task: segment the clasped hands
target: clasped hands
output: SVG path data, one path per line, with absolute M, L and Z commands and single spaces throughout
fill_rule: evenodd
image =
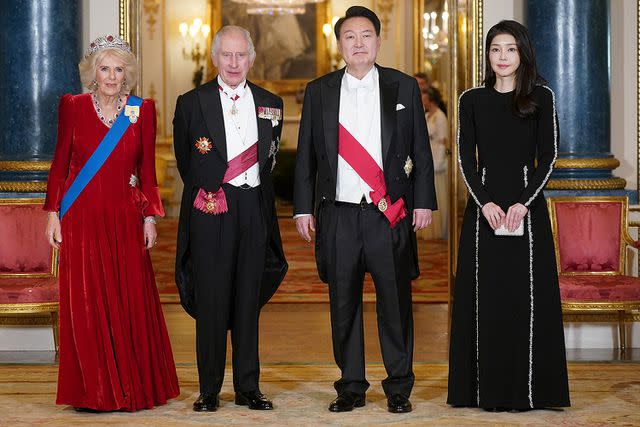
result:
M 510 206 L 506 214 L 504 212 L 499 206 L 492 202 L 487 202 L 482 208 L 482 213 L 494 231 L 503 224 L 504 224 L 509 232 L 513 232 L 518 226 L 528 211 L 526 207 L 520 203 L 515 204 Z
M 299 234 L 306 242 L 311 242 L 311 233 L 316 231 L 314 215 L 305 215 L 296 218 L 295 221 L 296 227 Z M 427 227 L 432 221 L 432 209 L 413 209 L 413 217 L 412 224 L 414 232 Z

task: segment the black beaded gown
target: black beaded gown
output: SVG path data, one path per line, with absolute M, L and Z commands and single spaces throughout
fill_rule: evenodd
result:
M 546 202 L 542 190 L 550 176 L 557 153 L 558 130 L 553 91 L 545 86 L 536 86 L 532 95 L 538 107 L 536 115 L 529 119 L 518 118 L 512 111 L 513 92 L 501 93 L 490 87 L 481 87 L 468 90 L 459 98 L 458 160 L 469 194 L 460 237 L 450 342 L 448 404 L 472 407 L 518 409 L 570 406 L 563 328 L 554 246 Z M 496 236 L 481 212 L 481 207 L 488 202 L 494 202 L 507 212 L 509 206 L 519 202 L 529 209 L 524 221 L 524 236 Z

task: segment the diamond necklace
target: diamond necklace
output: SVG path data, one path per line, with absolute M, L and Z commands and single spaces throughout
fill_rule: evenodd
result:
M 92 91 L 92 97 L 95 110 L 99 118 L 103 123 L 109 127 L 111 127 L 119 115 L 122 109 L 122 100 L 120 94 L 118 97 L 116 107 L 116 113 L 112 119 L 108 119 L 103 115 L 101 106 L 100 105 L 96 93 Z

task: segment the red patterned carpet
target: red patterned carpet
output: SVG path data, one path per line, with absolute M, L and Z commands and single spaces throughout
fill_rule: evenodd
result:
M 289 270 L 285 279 L 275 296 L 271 299 L 271 303 L 296 302 L 328 302 L 328 287 L 320 281 L 317 274 L 312 244 L 305 243 L 298 235 L 291 216 L 279 218 L 285 253 L 289 264 Z M 419 241 L 420 265 L 421 277 L 413 282 L 413 301 L 420 303 L 438 303 L 447 302 L 448 297 L 447 278 L 448 274 L 447 259 L 447 242 L 440 240 Z M 177 228 L 177 219 L 160 219 L 158 223 L 158 243 L 151 255 L 156 276 L 156 280 L 162 302 L 179 302 L 174 279 L 174 270 Z M 375 302 L 375 292 L 371 278 L 367 275 L 364 288 L 364 302 Z

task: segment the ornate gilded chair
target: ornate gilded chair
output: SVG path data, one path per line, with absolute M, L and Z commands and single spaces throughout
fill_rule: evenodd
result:
M 57 252 L 47 242 L 44 234 L 47 221 L 47 213 L 42 210 L 44 199 L 0 199 L 0 325 L 52 325 L 56 354 L 58 350 L 58 301 Z
M 624 352 L 627 344 L 624 322 L 638 320 L 637 312 L 640 308 L 640 278 L 625 275 L 627 245 L 638 248 L 639 244 L 629 236 L 627 223 L 628 201 L 627 197 L 558 197 L 548 199 L 553 231 L 563 313 L 565 321 L 601 321 L 618 323 L 620 351 Z

